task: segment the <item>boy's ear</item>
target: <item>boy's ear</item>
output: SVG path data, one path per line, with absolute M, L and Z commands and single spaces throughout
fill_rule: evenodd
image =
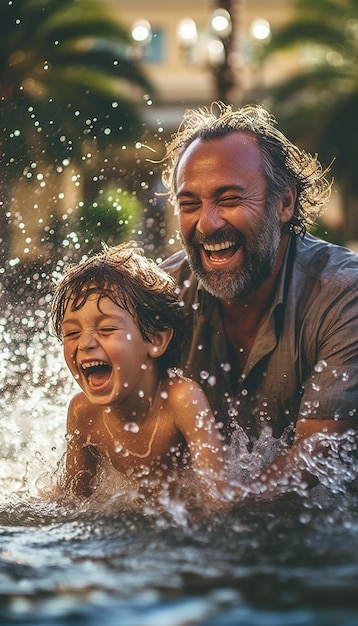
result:
M 150 345 L 149 343 L 149 348 L 148 352 L 150 357 L 155 358 L 162 356 L 165 352 L 172 337 L 174 332 L 172 328 L 161 331 L 158 331 L 152 338 Z

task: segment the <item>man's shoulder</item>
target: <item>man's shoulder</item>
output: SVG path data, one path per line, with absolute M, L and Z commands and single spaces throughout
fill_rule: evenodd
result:
M 358 269 L 358 255 L 348 248 L 325 241 L 311 235 L 306 235 L 304 239 L 296 241 L 296 250 L 295 259 L 296 267 L 299 267 L 307 275 L 325 280 L 335 280 L 345 283 L 355 283 L 358 285 L 357 277 Z
M 170 256 L 161 263 L 161 268 L 170 273 L 172 273 L 181 269 L 183 265 L 187 265 L 187 262 L 185 254 L 183 250 L 179 250 Z
M 161 263 L 161 268 L 163 269 L 175 278 L 177 283 L 181 286 L 185 283 L 183 282 L 190 280 L 191 283 L 194 279 L 194 278 L 188 263 L 187 258 L 183 250 L 179 250 L 181 251 L 176 252 L 166 259 Z

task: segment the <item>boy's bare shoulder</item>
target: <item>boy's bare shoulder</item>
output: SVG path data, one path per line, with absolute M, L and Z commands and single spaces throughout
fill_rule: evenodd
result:
M 90 406 L 92 406 L 88 400 L 88 399 L 84 393 L 85 392 L 79 391 L 71 398 L 69 404 L 69 408 L 73 409 L 82 408 L 84 409 Z
M 196 399 L 201 399 L 205 396 L 203 391 L 199 384 L 191 379 L 185 377 L 180 373 L 176 371 L 172 371 L 168 377 L 161 383 L 162 393 L 166 394 L 170 404 L 181 402 L 184 406 L 192 402 Z
M 84 393 L 81 391 L 74 395 L 71 399 L 69 403 L 68 410 L 68 416 L 70 421 L 79 423 L 83 420 L 88 420 L 89 417 L 94 417 L 97 411 L 97 407 L 94 406 L 88 399 Z

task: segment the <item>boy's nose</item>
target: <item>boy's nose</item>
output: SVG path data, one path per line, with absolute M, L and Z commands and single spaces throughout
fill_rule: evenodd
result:
M 81 335 L 79 343 L 79 349 L 83 351 L 89 350 L 95 347 L 96 347 L 97 343 L 95 335 L 93 332 L 82 332 Z

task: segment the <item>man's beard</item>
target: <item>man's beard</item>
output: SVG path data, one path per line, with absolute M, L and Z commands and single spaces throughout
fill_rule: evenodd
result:
M 201 280 L 203 286 L 211 295 L 223 299 L 230 299 L 247 296 L 254 292 L 271 274 L 273 270 L 281 237 L 281 228 L 275 207 L 268 207 L 267 212 L 258 226 L 259 230 L 255 238 L 245 239 L 242 234 L 232 229 L 223 232 L 218 236 L 202 237 L 199 244 L 193 240 L 186 244 L 182 239 L 182 244 L 187 254 L 190 267 L 197 278 Z M 236 239 L 240 237 L 243 259 L 241 266 L 230 270 L 226 269 L 213 269 L 208 271 L 203 268 L 199 248 L 203 242 L 212 243 Z

